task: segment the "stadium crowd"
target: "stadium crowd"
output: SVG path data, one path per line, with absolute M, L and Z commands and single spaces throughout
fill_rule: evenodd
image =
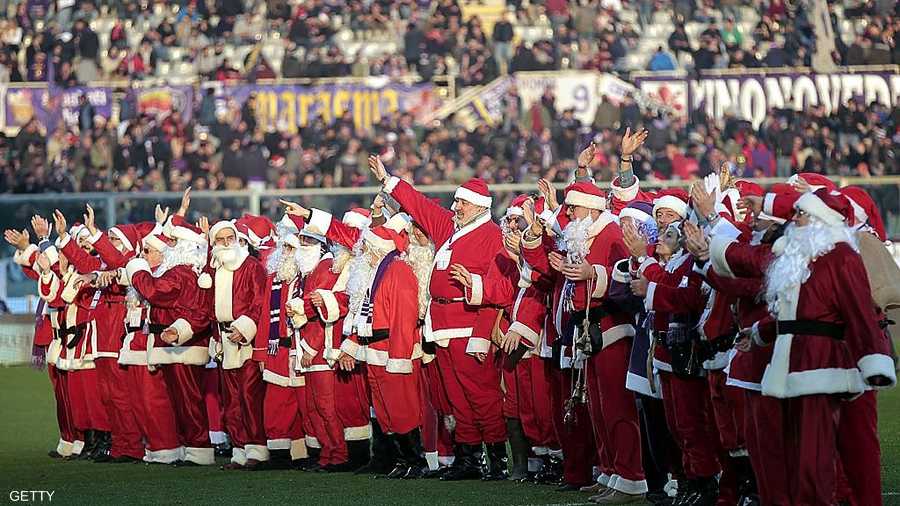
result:
M 222 470 L 299 469 L 308 472 L 370 472 L 390 479 L 509 480 L 556 485 L 558 490 L 588 492 L 593 503 L 711 506 L 715 504 L 882 504 L 876 391 L 896 385 L 896 360 L 887 326 L 900 301 L 900 271 L 886 249 L 884 224 L 870 196 L 859 187 L 840 188 L 820 173 L 802 173 L 764 190 L 725 164 L 686 190 L 647 191 L 634 171 L 637 152 L 654 134 L 627 129 L 612 155 L 591 142 L 568 172 L 561 202 L 554 184 L 540 178 L 533 193 L 515 197 L 497 224 L 490 215 L 494 200 L 488 182 L 472 177 L 458 185 L 450 211 L 418 191 L 395 158 L 367 157 L 367 169 L 383 189 L 368 208 L 349 209 L 342 217 L 282 200 L 283 215 L 223 220 L 192 211 L 189 189 L 175 215 L 157 205 L 155 221 L 117 224 L 100 231 L 88 205 L 81 222 L 70 227 L 64 214 L 32 217 L 29 227 L 4 231 L 19 266 L 38 283 L 42 301 L 36 314 L 34 363 L 47 366 L 56 399 L 60 438 L 50 458 L 124 464 L 214 465 L 216 454 L 231 457 Z M 615 178 L 602 190 L 592 175 L 596 159 L 616 156 Z

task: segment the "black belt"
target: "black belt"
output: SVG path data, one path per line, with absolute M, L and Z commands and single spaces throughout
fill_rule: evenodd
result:
M 463 302 L 466 300 L 462 298 L 457 299 L 438 297 L 432 297 L 431 302 L 439 304 L 451 304 L 456 303 Z
M 279 347 L 286 348 L 291 348 L 293 344 L 293 339 L 289 337 L 284 337 L 286 338 L 282 338 L 278 339 Z
M 147 326 L 148 328 L 148 334 L 153 334 L 158 335 L 171 326 L 167 325 L 155 323 L 151 323 Z
M 373 331 L 373 336 L 366 336 L 358 335 L 358 343 L 361 345 L 369 345 L 386 339 L 389 337 L 389 333 L 387 329 L 378 329 Z
M 84 336 L 87 323 L 83 323 L 70 327 L 66 327 L 56 330 L 56 337 L 65 343 L 65 346 L 70 349 L 75 348 Z M 62 339 L 69 336 L 73 336 L 67 339 Z
M 778 320 L 776 323 L 777 334 L 812 335 L 827 337 L 839 340 L 844 340 L 845 326 L 836 323 L 812 320 Z

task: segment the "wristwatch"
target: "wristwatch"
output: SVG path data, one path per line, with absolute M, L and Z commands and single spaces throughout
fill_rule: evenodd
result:
M 718 215 L 718 214 L 713 211 L 709 214 L 705 216 L 705 220 L 708 222 L 711 222 L 715 220 Z

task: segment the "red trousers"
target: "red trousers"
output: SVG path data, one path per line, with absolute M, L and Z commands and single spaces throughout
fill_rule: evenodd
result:
M 60 436 L 60 441 L 57 448 L 57 452 L 65 456 L 71 455 L 73 452 L 80 453 L 81 445 L 83 445 L 83 436 L 81 432 L 75 428 L 69 396 L 69 383 L 70 373 L 66 371 L 61 371 L 52 365 L 48 365 L 48 373 L 53 389 L 56 402 L 56 407 L 57 419 Z M 77 440 L 81 442 L 77 448 L 73 448 Z
M 258 362 L 248 359 L 241 367 L 234 369 L 223 369 L 220 376 L 222 380 L 222 395 L 224 407 L 224 425 L 237 451 L 233 453 L 233 461 L 242 464 L 245 458 L 262 461 L 268 459 L 268 451 L 266 447 L 266 434 L 264 420 L 264 405 L 266 385 L 263 381 Z
M 96 369 L 82 369 L 68 372 L 69 378 L 69 398 L 71 402 L 73 419 L 76 428 L 82 431 L 91 429 L 105 432 L 110 431 L 110 424 L 107 412 L 100 399 L 98 375 Z
M 305 387 L 287 387 L 270 383 L 266 383 L 264 410 L 265 427 L 267 440 L 267 447 L 271 450 L 278 450 L 291 449 L 292 445 L 300 445 L 295 443 L 305 439 L 303 412 L 305 408 L 306 397 L 304 393 Z
M 319 458 L 319 464 L 323 466 L 331 464 L 342 464 L 348 460 L 348 450 L 344 439 L 343 428 L 337 415 L 335 392 L 336 374 L 332 371 L 314 371 L 305 374 L 306 382 L 307 412 L 307 419 L 310 423 L 311 431 L 321 447 L 321 452 Z
M 740 388 L 726 385 L 727 375 L 721 370 L 709 370 L 707 378 L 712 409 L 718 433 L 722 451 L 720 457 L 722 465 L 722 475 L 719 482 L 719 497 L 718 504 L 725 506 L 735 503 L 738 499 L 736 470 L 732 466 L 729 456 L 737 456 L 746 450 L 744 422 L 745 418 L 745 402 L 744 395 Z
M 367 364 L 361 364 L 351 372 L 341 371 L 335 371 L 335 394 L 336 398 L 335 405 L 336 414 L 343 429 L 343 438 L 347 441 L 365 440 L 371 438 L 370 414 L 369 383 L 366 372 Z
M 205 368 L 201 366 L 178 364 L 166 364 L 158 367 L 162 372 L 175 414 L 181 442 L 187 448 L 210 448 L 208 421 L 203 396 L 202 381 Z
M 178 431 L 174 408 L 162 371 L 158 369 L 151 372 L 146 366 L 135 365 L 127 367 L 128 377 L 128 391 L 133 393 L 130 398 L 137 425 L 146 442 L 146 454 L 145 459 L 152 462 L 171 463 L 181 458 L 181 443 Z
M 861 506 L 878 506 L 882 505 L 880 447 L 877 429 L 877 399 L 875 391 L 869 391 L 852 401 L 840 403 L 840 416 L 837 431 L 837 447 L 844 472 L 852 492 L 852 503 Z
M 660 379 L 667 422 L 672 433 L 682 452 L 682 457 L 685 474 L 688 479 L 708 478 L 719 473 L 720 469 L 718 458 L 719 445 L 713 418 L 707 382 L 702 378 L 681 378 L 669 372 L 660 372 Z
M 519 391 L 518 407 L 521 421 L 526 437 L 533 446 L 554 448 L 558 446 L 552 422 L 552 412 L 553 408 L 550 395 L 550 383 L 546 361 L 538 356 L 533 356 L 519 361 L 516 370 L 516 378 Z
M 776 436 L 784 433 L 781 415 L 781 400 L 763 395 L 756 391 L 744 390 L 747 408 L 745 412 L 745 442 L 756 479 L 760 501 L 763 506 L 778 506 L 790 504 L 787 488 L 788 471 L 785 464 L 785 450 L 780 437 Z
M 592 468 L 596 459 L 596 450 L 589 411 L 587 403 L 575 403 L 574 420 L 567 424 L 564 419 L 565 405 L 572 395 L 572 383 L 575 372 L 569 369 L 561 369 L 555 365 L 549 365 L 550 369 L 551 391 L 551 400 L 553 407 L 553 423 L 557 438 L 564 456 L 563 464 L 564 480 L 567 484 L 576 485 L 590 485 L 593 481 Z
M 503 396 L 502 401 L 502 413 L 505 418 L 520 419 L 519 392 L 519 387 L 516 372 L 516 367 L 510 364 L 505 354 L 501 353 L 496 353 L 494 357 L 500 370 L 503 388 L 502 389 Z
M 421 396 L 419 383 L 420 365 L 418 361 L 414 361 L 412 374 L 399 374 L 386 372 L 385 367 L 367 364 L 367 373 L 372 396 L 372 403 L 378 423 L 386 434 L 406 434 L 422 425 Z
M 119 365 L 116 358 L 97 358 L 95 362 L 97 373 L 101 400 L 106 410 L 110 422 L 112 443 L 111 452 L 112 457 L 128 456 L 139 459 L 144 457 L 144 447 L 130 396 L 134 393 L 128 388 L 129 384 L 127 366 Z
M 466 353 L 467 338 L 450 339 L 447 347 L 437 347 L 436 356 L 453 416 L 456 420 L 455 442 L 459 444 L 478 445 L 482 443 L 498 443 L 506 440 L 506 427 L 502 409 L 502 395 L 499 372 L 494 362 L 493 352 L 489 352 L 487 357 L 482 363 Z
M 218 368 L 205 368 L 203 375 L 203 393 L 209 425 L 209 432 L 224 432 L 222 406 L 220 388 L 220 369 Z
M 447 429 L 443 421 L 443 416 L 449 413 L 449 408 L 437 365 L 434 361 L 422 365 L 419 370 L 420 384 L 420 392 L 422 400 L 422 441 L 424 449 L 427 453 L 437 452 L 439 456 L 448 457 L 453 456 L 452 434 Z
M 837 396 L 829 395 L 808 395 L 800 397 L 780 400 L 783 429 L 781 442 L 784 446 L 789 502 L 793 506 L 805 506 L 831 504 L 834 496 L 836 479 L 837 439 L 838 418 L 840 403 Z M 767 454 L 765 465 L 776 465 Z
M 617 479 L 611 487 L 629 494 L 639 494 L 647 491 L 640 451 L 641 445 L 640 428 L 634 395 L 626 389 L 625 384 L 631 348 L 631 338 L 617 340 L 589 358 L 586 369 L 589 405 L 598 452 L 601 472 Z

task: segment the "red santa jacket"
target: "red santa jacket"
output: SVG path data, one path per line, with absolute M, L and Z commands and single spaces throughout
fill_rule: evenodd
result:
M 269 341 L 277 341 L 276 353 L 272 355 L 267 352 L 265 359 L 265 369 L 263 373 L 263 380 L 270 383 L 285 387 L 300 387 L 305 385 L 305 380 L 302 374 L 297 373 L 296 351 L 297 335 L 286 312 L 287 303 L 298 291 L 301 278 L 297 276 L 287 281 L 276 280 L 276 274 L 270 274 L 267 279 L 266 292 L 262 314 L 267 316 L 267 323 L 261 325 L 259 331 Z M 278 301 L 274 300 L 276 294 Z M 273 293 L 277 289 L 278 294 Z
M 858 394 L 872 387 L 869 380 L 878 375 L 888 377 L 892 386 L 897 381 L 887 339 L 879 327 L 865 269 L 859 254 L 847 242 L 837 242 L 832 249 L 809 264 L 810 278 L 778 301 L 777 313 L 753 325 L 753 338 L 756 346 L 773 346 L 771 361 L 764 372 L 761 384 L 763 394 L 780 398 L 788 398 L 814 394 Z M 710 249 L 711 260 L 718 273 L 732 276 L 739 273 L 761 273 L 768 264 L 769 253 L 726 237 L 713 237 Z M 841 338 L 798 331 L 795 335 L 784 330 L 795 324 L 800 329 L 808 328 L 809 321 L 840 329 Z M 773 249 L 777 257 L 779 243 Z
M 209 361 L 210 318 L 206 306 L 208 297 L 197 284 L 197 275 L 189 265 L 178 265 L 156 275 L 152 274 L 148 262 L 141 258 L 134 258 L 127 263 L 125 269 L 129 283 L 150 304 L 149 321 L 144 322 L 147 329 L 147 364 L 154 365 L 178 363 L 192 365 L 206 365 Z M 160 339 L 158 335 L 168 328 L 175 329 L 178 337 L 174 343 L 169 344 Z
M 465 300 L 462 286 L 450 277 L 450 265 L 461 264 L 474 274 L 485 275 L 495 254 L 503 248 L 501 231 L 488 213 L 458 230 L 454 224 L 452 212 L 443 208 L 420 193 L 407 183 L 392 176 L 385 185 L 385 189 L 426 233 L 436 247 L 434 268 L 431 275 L 429 288 L 432 300 L 425 318 L 424 331 L 425 341 L 443 343 L 451 339 L 464 338 L 474 341 L 470 350 L 480 350 L 485 348 L 485 343 L 489 344 L 490 336 L 475 335 L 475 326 L 479 316 L 479 308 L 468 305 Z
M 39 295 L 49 306 L 48 314 L 54 337 L 48 348 L 47 361 L 62 370 L 94 369 L 94 352 L 96 344 L 96 323 L 93 319 L 91 307 L 97 300 L 97 290 L 87 285 L 77 286 L 79 275 L 71 264 L 62 276 L 52 269 L 42 273 L 39 283 Z
M 294 311 L 293 322 L 294 328 L 299 330 L 301 338 L 298 342 L 297 356 L 301 356 L 304 352 L 313 355 L 312 365 L 303 372 L 330 371 L 340 354 L 342 321 L 347 311 L 346 303 L 334 296 L 334 291 L 339 275 L 333 271 L 333 257 L 327 253 L 317 265 L 302 281 L 302 296 L 293 296 L 286 304 Z M 325 304 L 321 311 L 310 300 L 312 293 L 320 293 Z
M 471 337 L 466 350 L 471 353 L 485 353 L 489 351 L 498 311 L 503 311 L 499 324 L 501 332 L 505 334 L 512 323 L 512 316 L 518 290 L 520 275 L 518 263 L 504 249 L 496 254 L 487 271 L 484 275 L 472 273 L 472 287 L 463 289 L 467 305 L 482 307 L 481 312 L 475 326 L 475 335 L 485 337 L 476 339 Z
M 213 295 L 210 307 L 215 322 L 214 329 L 213 356 L 221 358 L 222 369 L 236 369 L 242 367 L 246 361 L 252 359 L 259 362 L 265 361 L 268 333 L 266 329 L 268 319 L 264 312 L 267 276 L 264 268 L 257 259 L 244 253 L 245 257 L 235 267 L 219 266 L 215 271 L 211 291 Z M 243 340 L 237 344 L 226 337 L 236 329 L 243 336 Z M 196 276 L 193 283 L 196 287 Z
M 13 256 L 14 263 L 20 266 L 25 276 L 36 281 L 40 280 L 40 276 L 37 265 L 37 258 L 40 252 L 40 247 L 30 243 L 25 250 L 17 250 Z M 54 338 L 54 333 L 50 322 L 47 304 L 45 300 L 35 316 L 36 316 L 33 344 L 39 347 L 46 347 L 50 345 Z
M 564 304 L 561 295 L 572 284 L 572 306 L 575 311 L 584 311 L 588 306 L 592 308 L 602 306 L 607 293 L 609 278 L 616 262 L 628 256 L 621 230 L 612 213 L 602 212 L 592 227 L 589 249 L 585 261 L 593 266 L 595 276 L 590 285 L 590 293 L 588 293 L 589 284 L 586 280 L 573 283 L 564 279 L 560 274 L 556 273 L 557 285 L 555 292 L 553 310 L 556 316 L 557 331 L 561 330 L 560 322 Z M 615 309 L 603 314 L 599 324 L 603 335 L 603 348 L 623 338 L 634 336 L 633 316 Z M 548 254 L 552 249 L 549 241 L 544 239 L 529 242 L 523 241 L 523 257 L 537 272 L 548 273 L 552 271 L 549 265 Z
M 366 348 L 366 361 L 369 366 L 384 367 L 387 373 L 404 374 L 413 374 L 413 361 L 420 359 L 422 355 L 418 325 L 418 283 L 412 268 L 404 261 L 392 255 L 382 261 L 389 263 L 384 267 L 383 274 L 374 287 L 374 295 L 372 299 L 372 335 Z

